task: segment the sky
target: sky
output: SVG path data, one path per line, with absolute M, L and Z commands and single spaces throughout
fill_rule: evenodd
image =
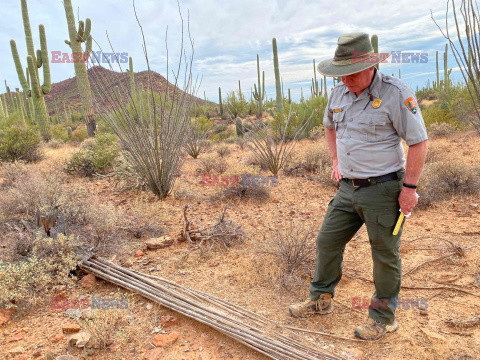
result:
M 428 62 L 422 63 L 384 63 L 380 64 L 380 71 L 397 76 L 400 68 L 402 79 L 414 89 L 426 85 L 428 78 L 431 82 L 436 79 L 435 50 L 440 52 L 440 77 L 443 78 L 443 56 L 446 40 L 431 18 L 431 11 L 441 26 L 445 27 L 446 0 L 359 1 L 291 0 L 179 0 L 184 23 L 185 48 L 188 55 L 191 50 L 187 32 L 187 24 L 194 44 L 193 74 L 201 80 L 197 95 L 218 103 L 218 88 L 221 87 L 223 96 L 229 91 L 237 90 L 239 79 L 248 99 L 257 79 L 256 56 L 259 55 L 261 71 L 265 71 L 266 98 L 275 98 L 272 39 L 277 38 L 280 73 L 282 77 L 285 91 L 290 87 L 293 100 L 299 100 L 302 88 L 304 96 L 309 96 L 313 69 L 313 58 L 318 62 L 333 57 L 339 35 L 348 32 L 364 32 L 379 36 L 379 53 L 396 51 L 428 53 Z M 72 0 L 75 13 L 82 20 L 88 17 L 92 20 L 92 35 L 95 41 L 94 50 L 110 51 L 107 34 L 116 53 L 126 53 L 133 58 L 135 72 L 145 70 L 147 65 L 143 51 L 142 34 L 136 19 L 131 0 Z M 137 15 L 144 32 L 150 68 L 166 77 L 167 52 L 165 44 L 166 30 L 168 26 L 167 40 L 170 75 L 178 62 L 181 34 L 181 20 L 176 0 L 135 0 Z M 0 93 L 5 92 L 3 80 L 12 88 L 20 87 L 10 49 L 10 38 L 16 41 L 22 63 L 26 67 L 26 45 L 21 13 L 20 0 L 0 0 L 0 18 L 9 20 L 0 22 Z M 63 41 L 69 37 L 62 0 L 28 0 L 30 20 L 35 48 L 40 48 L 38 25 L 45 24 L 50 61 L 53 52 L 70 53 L 70 49 Z M 72 63 L 51 63 L 52 82 L 58 82 L 75 75 Z M 450 49 L 448 67 L 453 69 L 451 78 L 460 80 L 461 76 Z M 328 87 L 333 85 L 329 78 Z

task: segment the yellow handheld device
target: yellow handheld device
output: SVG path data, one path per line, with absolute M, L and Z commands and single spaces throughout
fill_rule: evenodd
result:
M 401 212 L 394 229 L 392 234 L 395 235 L 397 235 L 399 231 L 405 217 L 405 214 L 402 212 Z

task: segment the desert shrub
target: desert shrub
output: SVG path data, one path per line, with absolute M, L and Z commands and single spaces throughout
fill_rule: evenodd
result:
M 436 162 L 441 160 L 444 158 L 444 154 L 442 152 L 443 148 L 441 147 L 436 146 L 433 144 L 429 144 L 428 149 L 426 156 L 425 162 L 426 164 Z
M 78 144 L 82 142 L 86 139 L 88 138 L 88 134 L 86 126 L 86 125 L 81 124 L 83 125 L 78 126 L 75 130 L 72 131 L 70 139 L 73 143 L 77 143 Z
M 248 104 L 240 93 L 236 93 L 235 91 L 232 91 L 227 94 L 227 99 L 225 103 L 226 108 L 229 113 L 235 118 L 238 116 L 245 116 L 248 111 Z
M 436 103 L 424 108 L 421 112 L 426 126 L 429 127 L 434 123 L 444 123 L 449 124 L 453 126 L 458 126 L 458 120 L 455 114 L 451 108 L 443 107 L 440 104 Z
M 278 228 L 268 236 L 262 244 L 259 250 L 260 253 L 272 255 L 273 256 L 277 267 L 281 285 L 288 288 L 292 279 L 298 278 L 308 273 L 310 265 L 315 256 L 315 234 L 313 230 L 308 230 L 302 225 L 294 224 L 292 220 L 289 227 Z
M 230 128 L 226 128 L 226 130 L 222 132 L 217 133 L 210 136 L 210 140 L 214 141 L 215 142 L 225 141 L 228 139 L 236 139 L 236 134 L 234 129 Z
M 69 139 L 68 130 L 62 125 L 64 124 L 57 124 L 50 126 L 50 131 L 51 139 L 63 142 L 67 142 Z
M 13 126 L 0 131 L 0 160 L 9 161 L 23 160 L 29 162 L 38 161 L 41 157 L 40 149 L 41 137 L 39 133 L 32 127 L 20 126 Z
M 309 131 L 308 136 L 308 138 L 311 140 L 317 140 L 325 135 L 325 129 L 323 125 L 319 125 L 314 127 Z
M 263 202 L 267 200 L 270 196 L 270 189 L 265 186 L 247 186 L 239 185 L 237 186 L 229 186 L 219 192 L 211 197 L 211 201 L 226 200 L 241 200 L 245 201 L 248 200 L 252 200 L 258 202 Z
M 448 137 L 453 134 L 457 131 L 456 127 L 449 123 L 433 122 L 427 129 L 428 136 L 431 138 L 446 137 Z
M 238 163 L 234 166 L 229 168 L 225 173 L 225 175 L 237 175 L 246 174 L 259 175 L 260 173 L 260 168 L 259 166 L 242 163 Z
M 102 134 L 97 136 L 94 140 L 86 139 L 82 144 L 82 149 L 74 153 L 67 165 L 65 170 L 67 173 L 90 177 L 97 173 L 104 173 L 109 169 L 110 169 L 119 154 L 119 149 L 115 141 L 115 136 L 111 134 Z
M 96 138 L 88 138 L 81 142 L 79 146 L 80 149 L 89 150 L 93 148 L 95 146 L 96 142 Z
M 418 192 L 420 196 L 418 205 L 421 207 L 426 207 L 440 201 L 447 200 L 454 196 L 461 195 L 476 195 L 480 194 L 480 167 L 471 167 L 464 163 L 458 161 L 453 163 L 452 161 L 446 162 L 441 162 L 427 164 L 420 181 Z
M 220 174 L 224 174 L 228 167 L 228 166 L 225 160 L 226 159 L 216 157 L 212 154 L 210 154 L 199 160 L 201 161 L 200 162 L 200 170 L 202 174 L 210 174 L 213 172 Z
M 235 142 L 238 146 L 241 149 L 239 150 L 244 150 L 246 145 L 246 141 L 242 138 L 240 137 L 236 139 Z
M 28 257 L 16 262 L 4 262 L 0 259 L 0 303 L 8 307 L 23 302 L 34 303 L 39 299 L 39 295 L 56 285 L 71 283 L 70 271 L 75 269 L 77 264 L 78 258 L 73 249 L 74 243 L 74 236 L 66 237 L 60 233 L 56 239 L 49 238 L 43 239 L 39 236 L 34 240 L 32 249 Z
M 221 144 L 216 147 L 216 151 L 218 155 L 222 158 L 223 158 L 229 154 L 230 154 L 230 149 L 227 145 Z
M 188 139 L 185 144 L 185 148 L 187 152 L 192 158 L 196 159 L 199 155 L 202 149 L 205 145 L 205 143 L 211 131 L 213 125 L 211 121 L 204 116 L 200 116 L 200 117 L 193 119 L 189 125 L 187 132 L 187 137 Z
M 64 144 L 64 142 L 63 141 L 52 138 L 46 145 L 48 147 L 52 149 L 56 149 L 61 148 Z

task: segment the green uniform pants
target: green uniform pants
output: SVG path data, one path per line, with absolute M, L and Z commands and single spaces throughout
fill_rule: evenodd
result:
M 373 259 L 373 274 L 375 290 L 370 304 L 382 304 L 383 306 L 369 306 L 369 316 L 377 321 L 384 323 L 391 323 L 395 318 L 396 299 L 399 293 L 401 284 L 401 261 L 399 250 L 402 227 L 397 235 L 391 235 L 400 213 L 398 199 L 403 184 L 404 170 L 397 171 L 399 179 L 378 183 L 365 187 L 356 187 L 344 180 L 340 180 L 340 188 L 328 206 L 323 223 L 316 239 L 316 266 L 313 280 L 310 287 L 311 299 L 316 300 L 323 293 L 330 293 L 334 296 L 334 290 L 342 275 L 342 263 L 345 246 L 365 222 L 367 230 Z

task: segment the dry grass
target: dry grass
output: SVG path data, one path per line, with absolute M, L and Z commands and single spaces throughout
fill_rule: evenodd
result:
M 212 154 L 210 154 L 200 159 L 200 172 L 203 174 L 210 174 L 214 173 L 221 174 L 225 173 L 228 167 L 228 165 L 224 158 L 219 158 Z
M 303 224 L 294 224 L 292 220 L 289 227 L 282 229 L 276 229 L 272 234 L 267 237 L 264 236 L 264 240 L 259 250 L 260 253 L 273 255 L 275 263 L 279 270 L 280 284 L 287 289 L 293 288 L 300 278 L 308 273 L 312 259 L 315 257 L 315 244 L 313 240 L 315 237 L 315 231 L 305 228 Z
M 430 125 L 427 129 L 427 131 L 429 138 L 449 137 L 450 136 L 454 134 L 457 130 L 453 125 L 446 123 L 439 123 L 435 122 Z
M 216 149 L 217 154 L 222 158 L 224 158 L 231 153 L 230 148 L 225 144 L 221 144 L 217 146 Z
M 244 186 L 241 185 L 237 186 L 230 186 L 221 191 L 210 198 L 211 201 L 228 200 L 240 200 L 244 201 L 248 200 L 252 200 L 256 202 L 263 202 L 269 199 L 270 195 L 270 191 L 267 187 L 263 186 Z

